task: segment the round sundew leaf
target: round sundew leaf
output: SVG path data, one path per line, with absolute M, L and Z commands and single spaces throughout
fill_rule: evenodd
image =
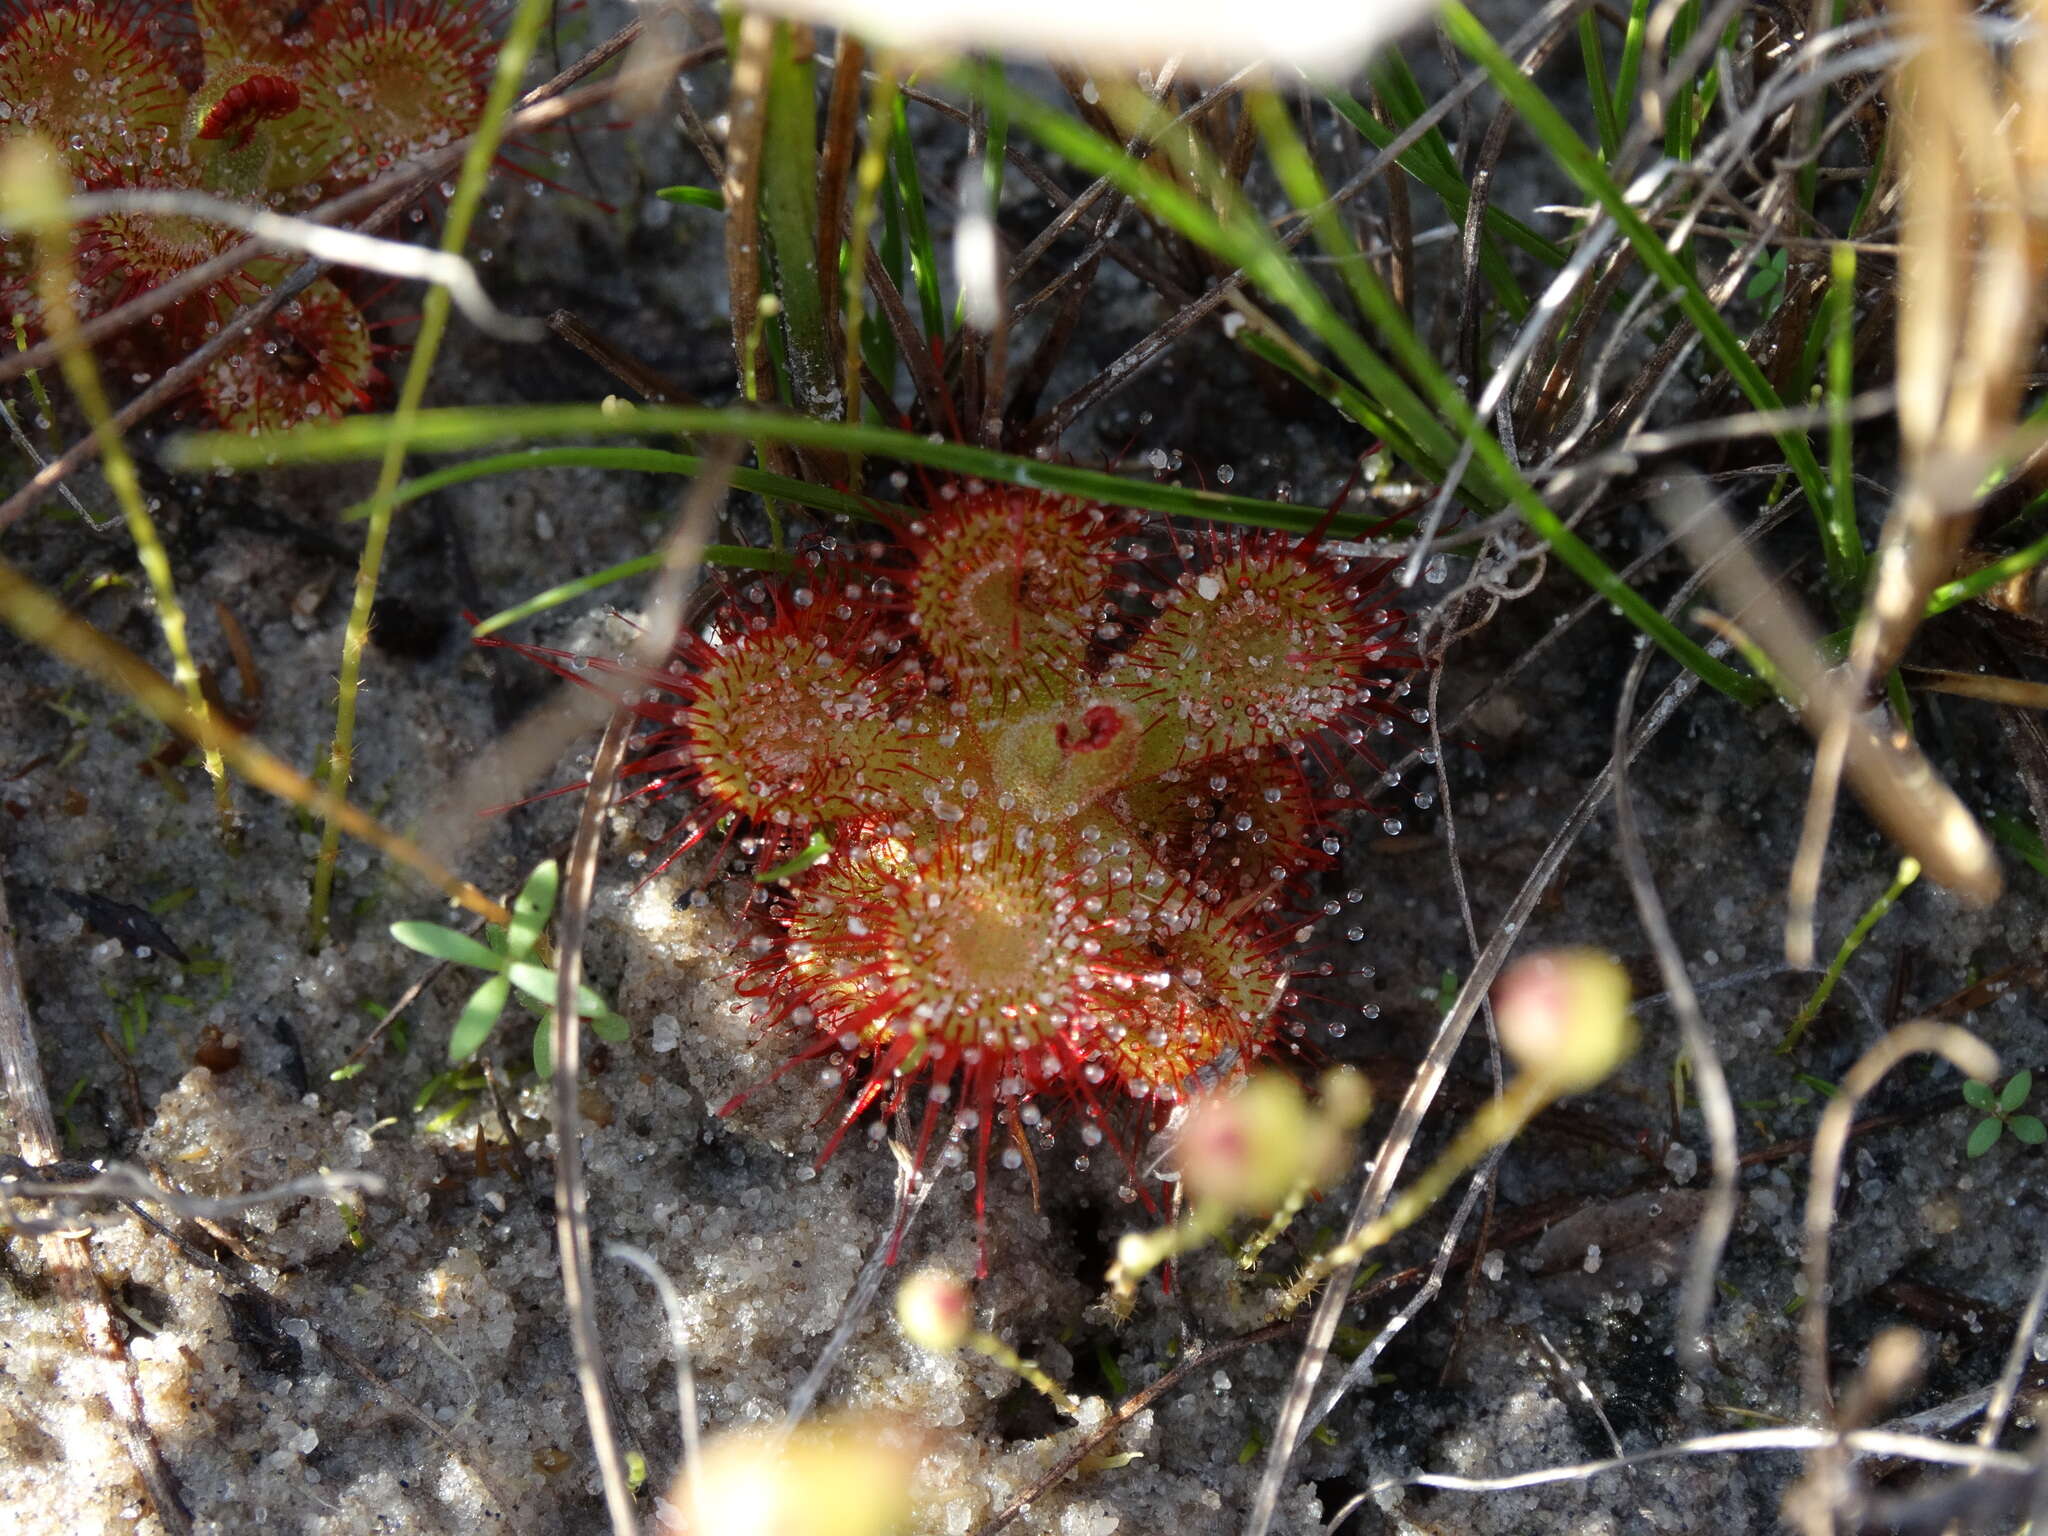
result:
M 749 635 L 710 657 L 695 677 L 687 712 L 688 756 L 697 769 L 702 797 L 754 819 L 806 825 L 874 814 L 912 804 L 920 782 L 901 734 L 894 728 L 881 689 L 861 666 L 823 643 L 815 627 L 786 618 L 779 626 Z
M 1313 789 L 1301 767 L 1283 753 L 1233 765 L 1229 774 L 1185 773 L 1145 780 L 1116 797 L 1115 811 L 1162 861 L 1192 876 L 1198 888 L 1221 894 L 1226 900 L 1271 891 L 1333 861 L 1321 844 L 1328 835 Z
M 367 322 L 353 300 L 324 277 L 285 303 L 272 321 L 218 359 L 201 377 L 200 392 L 211 413 L 225 426 L 252 432 L 280 430 L 314 420 L 332 419 L 369 404 L 381 379 Z
M 85 307 L 103 311 L 136 294 L 166 283 L 223 254 L 243 236 L 226 224 L 179 213 L 129 210 L 99 214 L 80 225 L 77 267 L 81 282 L 90 290 Z M 219 323 L 270 288 L 288 269 L 284 262 L 260 258 L 217 278 L 196 293 L 163 312 L 160 323 L 139 328 L 123 342 L 157 358 L 178 357 L 202 344 Z M 177 192 L 193 186 L 205 174 L 180 141 L 144 162 L 96 168 L 89 185 L 93 192 Z
M 303 84 L 308 140 L 328 155 L 327 175 L 334 184 L 367 180 L 401 162 L 455 142 L 474 129 L 482 110 L 492 55 L 479 8 L 459 0 L 426 0 L 418 5 L 366 5 L 349 14 L 341 33 L 319 51 Z
M 1988 1153 L 1998 1140 L 2003 1128 L 1997 1119 L 1987 1118 L 1978 1123 L 1972 1131 L 1966 1144 L 1966 1155 L 1971 1159 L 1979 1158 Z
M 2031 1115 L 2018 1114 L 2012 1116 L 2006 1121 L 2006 1125 L 2016 1139 L 2026 1145 L 2039 1145 L 2048 1140 L 2048 1129 L 2039 1118 Z
M 1288 970 L 1271 945 L 1245 924 L 1197 900 L 1181 888 L 1155 905 L 1155 922 L 1136 928 L 1133 942 L 1106 944 L 1091 964 L 1085 1015 L 1073 1033 L 1076 1049 L 1099 1059 L 1116 1080 L 1128 1087 L 1176 1090 L 1219 1062 L 1231 1061 L 1241 1068 L 1260 1051 L 1283 1000 Z
M 1964 1083 L 1962 1090 L 1962 1095 L 1969 1107 L 1988 1112 L 1994 1107 L 1994 1095 L 1989 1085 L 1980 1081 L 1972 1080 Z
M 1062 879 L 1058 850 L 1043 836 L 1022 847 L 1014 824 L 978 837 L 945 831 L 924 848 L 884 839 L 847 858 L 837 858 L 804 882 L 787 914 L 788 943 L 773 963 L 787 967 L 791 996 L 810 1011 L 821 1035 L 853 1034 L 871 1047 L 911 1035 L 932 1042 L 937 1069 L 948 1073 L 959 1052 L 973 1048 L 992 1071 L 1037 1080 L 1045 1075 L 1040 1065 L 1074 1004 L 1088 919 Z
M 1257 537 L 1229 540 L 1220 559 L 1183 573 L 1158 616 L 1114 667 L 1115 688 L 1143 709 L 1164 716 L 1158 729 L 1148 734 L 1146 767 L 1151 773 L 1264 747 L 1279 747 L 1315 734 L 1354 714 L 1394 640 L 1392 616 L 1365 607 L 1349 570 L 1293 540 Z
M 12 15 L 20 18 L 0 39 L 0 100 L 12 110 L 0 127 L 0 139 L 35 133 L 57 145 L 74 173 L 153 151 L 174 139 L 186 99 L 170 61 L 148 43 L 140 31 L 106 9 L 83 6 L 48 6 L 0 12 L 0 26 Z
M 427 921 L 409 920 L 391 924 L 389 930 L 393 937 L 409 948 L 439 960 L 496 972 L 502 967 L 505 958 L 483 943 L 457 931 Z
M 2027 1101 L 2031 1088 L 2032 1071 L 2023 1069 L 2012 1076 L 2004 1086 L 1998 1097 L 1998 1110 L 2009 1114 L 2018 1109 Z
M 1048 696 L 1067 689 L 1086 659 L 1115 551 L 1114 544 L 1128 519 L 1076 499 L 1002 486 L 963 490 L 948 485 L 952 495 L 910 527 L 916 564 L 909 582 L 909 610 L 921 644 L 952 683 L 969 689 L 996 680 Z
M 449 1040 L 449 1060 L 459 1063 L 475 1053 L 485 1042 L 501 1015 L 509 997 L 510 983 L 504 975 L 488 978 L 469 998 L 457 1020 Z

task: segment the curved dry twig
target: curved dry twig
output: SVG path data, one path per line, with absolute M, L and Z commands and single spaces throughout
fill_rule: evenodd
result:
M 1859 1058 L 1842 1079 L 1838 1094 L 1827 1101 L 1814 1137 L 1803 1226 L 1805 1251 L 1802 1273 L 1806 1304 L 1802 1312 L 1801 1389 L 1808 1413 L 1825 1424 L 1835 1417 L 1828 1365 L 1828 1319 L 1831 1308 L 1828 1241 L 1833 1224 L 1840 1173 L 1855 1109 L 1893 1067 L 1912 1054 L 1939 1054 L 1972 1078 L 1991 1079 L 1997 1071 L 1997 1055 L 1974 1035 L 1958 1027 L 1916 1020 L 1897 1026 Z M 1807 1475 L 1787 1506 L 1809 1513 L 1808 1528 L 1833 1529 L 1832 1511 L 1849 1496 L 1842 1451 L 1848 1438 L 1828 1430 L 1812 1448 Z M 1975 1446 L 1967 1447 L 1977 1459 L 1964 1465 L 2002 1465 L 2008 1460 L 2026 1462 Z
M 486 294 L 473 263 L 460 255 L 388 239 L 191 190 L 163 189 L 125 189 L 76 195 L 65 204 L 64 214 L 76 222 L 111 213 L 173 215 L 241 230 L 270 250 L 296 250 L 327 266 L 351 267 L 403 280 L 431 282 L 446 288 L 455 307 L 487 333 L 506 340 L 531 342 L 548 334 L 545 322 L 535 317 L 515 316 L 500 309 Z M 0 227 L 26 229 L 27 222 L 0 215 Z
M 578 1002 L 583 941 L 603 824 L 629 739 L 633 716 L 624 706 L 615 708 L 594 762 L 563 882 L 563 902 L 557 937 L 557 991 L 552 1027 L 551 1106 L 556 1139 L 555 1218 L 563 1291 L 583 1403 L 601 1475 L 614 1536 L 635 1536 L 637 1523 L 630 1484 L 613 1425 L 613 1412 L 601 1370 L 602 1348 L 593 1307 L 588 1206 L 582 1159 L 579 1094 L 583 1026 Z
M 577 1364 L 578 1380 L 605 1490 L 614 1536 L 631 1536 L 637 1527 L 630 1484 L 613 1428 L 612 1408 L 602 1372 L 602 1349 L 593 1309 L 589 1226 L 579 1130 L 582 1027 L 578 1005 L 583 947 L 604 821 L 636 719 L 623 692 L 613 699 L 609 722 L 592 767 L 563 880 L 562 908 L 557 930 L 557 990 L 551 1037 L 553 1068 L 551 1092 L 557 1147 L 555 1209 L 564 1298 Z M 683 622 L 685 585 L 694 572 L 738 452 L 724 443 L 692 485 L 653 584 L 650 606 L 659 619 L 647 626 L 638 645 L 643 665 L 665 659 Z
M 0 1209 L 20 1200 L 106 1200 L 153 1203 L 183 1217 L 214 1220 L 264 1205 L 298 1198 L 331 1198 L 342 1194 L 383 1195 L 387 1181 L 375 1173 L 354 1170 L 328 1171 L 299 1177 L 234 1196 L 202 1197 L 160 1186 L 132 1164 L 113 1163 L 86 1178 L 35 1178 L 33 1168 L 24 1173 L 0 1172 Z M 92 1223 L 75 1212 L 68 1212 L 60 1218 L 41 1220 L 10 1213 L 7 1224 L 19 1230 L 40 1232 L 78 1229 Z
M 1710 1142 L 1712 1180 L 1681 1292 L 1676 1331 L 1681 1358 L 1695 1374 L 1709 1368 L 1710 1352 L 1706 1326 L 1713 1295 L 1713 1280 L 1736 1215 L 1739 1147 L 1735 1109 L 1727 1079 L 1656 886 L 1627 780 L 1625 760 L 1636 696 L 1649 665 L 1648 649 L 1639 652 L 1625 678 L 1616 713 L 1613 754 L 1617 853 L 1637 908 L 1638 921 L 1650 943 L 1693 1068 L 1703 1118 Z M 1755 540 L 1782 519 L 1799 499 L 1796 493 L 1784 497 L 1743 535 Z M 1705 567 L 1695 572 L 1679 595 L 1681 605 L 1706 575 Z
M 1325 1530 L 1331 1532 L 1378 1492 L 1401 1487 L 1421 1487 L 1460 1492 L 1499 1492 L 1580 1481 L 1617 1470 L 1686 1457 L 1760 1451 L 1808 1452 L 1827 1446 L 1839 1447 L 1857 1457 L 1890 1457 L 2024 1474 L 2032 1470 L 2027 1458 L 2011 1453 L 1988 1451 L 1928 1437 L 1885 1430 L 1863 1430 L 1840 1434 L 1817 1428 L 1790 1426 L 1700 1437 L 1627 1455 L 1494 1477 L 1473 1477 L 1427 1472 L 1382 1480 L 1346 1504 Z
M 701 1430 L 687 1324 L 680 1292 L 651 1254 L 635 1246 L 618 1242 L 607 1242 L 604 1251 L 607 1257 L 623 1262 L 641 1273 L 655 1288 L 662 1307 L 676 1375 L 677 1409 L 684 1457 L 673 1481 L 680 1484 L 683 1478 L 699 1461 Z

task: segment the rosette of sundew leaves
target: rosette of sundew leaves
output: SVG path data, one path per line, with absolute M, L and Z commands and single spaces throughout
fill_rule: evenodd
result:
M 515 991 L 538 1012 L 532 1047 L 534 1066 L 542 1079 L 552 1075 L 551 1038 L 559 981 L 540 944 L 556 901 L 560 877 L 559 864 L 553 859 L 541 863 L 528 877 L 514 901 L 509 924 L 487 923 L 482 941 L 463 932 L 420 919 L 391 923 L 390 934 L 405 946 L 442 962 L 472 967 L 488 973 L 463 1006 L 448 1042 L 450 1063 L 462 1063 L 484 1046 Z M 626 1040 L 630 1027 L 591 986 L 582 985 L 578 994 L 580 1012 L 600 1039 L 615 1043 Z

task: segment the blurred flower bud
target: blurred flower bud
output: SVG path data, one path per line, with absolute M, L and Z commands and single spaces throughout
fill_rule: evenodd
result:
M 912 1510 L 908 1489 L 916 1459 L 911 1445 L 894 1443 L 876 1422 L 806 1423 L 785 1438 L 775 1431 L 741 1432 L 711 1440 L 696 1463 L 679 1478 L 659 1512 L 658 1536 L 892 1536 L 906 1528 Z
M 1570 948 L 1532 955 L 1509 968 L 1495 985 L 1493 1000 L 1502 1046 L 1523 1070 L 1544 1080 L 1559 1095 L 1585 1091 L 1605 1079 L 1632 1051 L 1635 1035 L 1629 1011 L 1629 986 L 1625 972 L 1612 956 L 1589 948 Z
M 1365 1123 L 1374 1108 L 1370 1082 L 1364 1073 L 1351 1066 L 1338 1066 L 1325 1071 L 1319 1083 L 1319 1097 L 1324 1114 L 1331 1122 L 1345 1129 L 1353 1129 Z
M 1184 1183 L 1194 1203 L 1265 1215 L 1276 1209 L 1301 1183 L 1319 1183 L 1341 1170 L 1344 1138 L 1336 1123 L 1311 1111 L 1300 1085 L 1284 1073 L 1268 1072 L 1256 1077 L 1238 1092 L 1209 1095 L 1195 1107 L 1181 1142 L 1178 1158 Z
M 948 1353 L 960 1348 L 972 1332 L 971 1293 L 967 1285 L 945 1271 L 927 1269 L 909 1277 L 897 1291 L 896 1315 L 906 1336 L 920 1348 L 937 1353 Z

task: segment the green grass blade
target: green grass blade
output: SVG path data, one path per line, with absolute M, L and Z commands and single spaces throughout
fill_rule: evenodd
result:
M 1340 536 L 1364 532 L 1370 521 L 1348 513 L 1331 518 L 1319 508 L 1158 483 L 1023 457 L 865 423 L 855 424 L 738 407 L 643 406 L 622 414 L 593 404 L 458 408 L 421 411 L 405 437 L 417 451 L 466 451 L 495 443 L 581 437 L 666 437 L 680 434 L 722 435 L 882 456 L 951 473 L 1024 485 L 1140 510 L 1302 533 L 1325 526 Z M 397 432 L 391 417 L 361 416 L 260 436 L 214 433 L 183 437 L 167 447 L 166 460 L 180 469 L 260 469 L 288 463 L 333 463 L 377 456 Z
M 1853 358 L 1856 255 L 1854 246 L 1843 241 L 1832 248 L 1832 282 L 1828 295 L 1828 372 L 1825 392 L 1829 419 L 1830 498 L 1820 511 L 1827 572 L 1838 603 L 1845 611 L 1852 610 L 1862 590 L 1867 558 L 1855 512 L 1854 435 L 1849 403 L 1853 388 Z
M 1610 90 L 1598 15 L 1590 8 L 1581 14 L 1579 21 L 1581 52 L 1604 159 L 1611 162 L 1619 148 L 1621 135 L 1619 120 Z
M 486 637 L 535 615 L 577 599 L 613 583 L 661 569 L 666 555 L 656 552 L 619 563 L 543 591 L 478 623 L 471 631 L 473 639 Z M 698 555 L 702 563 L 785 573 L 793 568 L 792 558 L 785 553 L 743 546 L 709 545 Z
M 899 94 L 894 103 L 895 128 L 892 137 L 892 179 L 895 184 L 914 285 L 918 295 L 927 343 L 942 339 L 946 333 L 944 311 L 940 293 L 936 253 L 926 217 L 926 206 L 918 171 L 914 141 L 909 129 L 906 100 Z
M 471 460 L 402 482 L 393 495 L 393 506 L 402 505 L 451 486 L 498 475 L 540 469 L 568 467 L 695 476 L 702 471 L 701 456 L 657 449 L 576 447 L 555 449 L 532 449 Z M 887 521 L 906 520 L 917 515 L 913 508 L 822 487 L 791 477 L 748 468 L 736 468 L 727 474 L 733 489 L 803 505 L 817 511 Z M 359 520 L 368 515 L 369 503 L 359 503 L 343 512 L 343 520 Z
M 828 321 L 828 304 L 837 303 L 831 276 L 818 269 L 817 136 L 814 63 L 794 49 L 792 25 L 776 24 L 767 89 L 760 211 L 782 313 L 783 358 L 796 406 L 809 414 L 832 414 L 840 395 L 839 369 Z
M 1289 375 L 1345 416 L 1388 444 L 1397 456 L 1416 464 L 1428 462 L 1413 446 L 1403 447 L 1401 430 L 1381 414 L 1375 404 L 1364 393 L 1311 358 L 1247 327 L 1237 336 L 1239 346 Z
M 1665 154 L 1672 159 L 1686 161 L 1691 158 L 1692 128 L 1695 118 L 1695 96 L 1699 82 L 1684 79 L 1671 95 L 1666 115 L 1665 132 Z M 1697 28 L 1699 19 L 1699 0 L 1684 0 L 1677 10 L 1667 36 L 1665 55 L 1667 61 L 1675 61 L 1683 52 Z
M 717 187 L 673 186 L 656 189 L 655 196 L 666 202 L 724 212 L 724 195 Z
M 1670 251 L 1629 202 L 1598 159 L 1537 86 L 1524 75 L 1482 24 L 1457 0 L 1445 0 L 1440 18 L 1453 43 L 1487 71 L 1497 88 L 1572 179 L 1611 217 L 1644 266 L 1672 292 L 1684 314 L 1754 408 L 1767 413 L 1783 409 L 1780 397 L 1686 266 Z M 1811 503 L 1818 508 L 1827 504 L 1831 486 L 1805 433 L 1787 428 L 1773 434 Z
M 1640 629 L 1701 679 L 1734 697 L 1757 701 L 1765 695 L 1763 685 L 1718 661 L 1631 588 L 1562 522 L 1533 489 L 1465 398 L 1463 391 L 1440 369 L 1357 250 L 1348 228 L 1326 198 L 1313 162 L 1280 102 L 1268 92 L 1253 92 L 1247 98 L 1283 187 L 1297 205 L 1311 210 L 1319 242 L 1334 261 L 1363 313 L 1379 330 L 1411 378 L 1419 380 L 1444 414 L 1460 425 L 1476 466 L 1483 470 L 1527 524 L 1547 541 L 1565 564 L 1614 603 Z
M 882 224 L 879 252 L 882 264 L 893 285 L 901 292 L 906 268 L 905 239 L 899 194 L 893 175 L 883 174 L 877 194 Z M 863 360 L 890 398 L 894 400 L 899 361 L 893 333 L 882 315 L 863 305 L 860 335 Z M 895 81 L 889 76 L 889 99 L 880 105 L 887 108 L 886 117 L 878 107 L 870 122 L 887 124 L 881 131 L 888 135 L 881 140 L 885 167 L 894 130 Z M 848 282 L 865 281 L 864 272 L 858 277 L 852 275 L 860 270 L 861 257 L 848 253 Z M 870 401 L 867 410 L 876 409 Z
M 1156 141 L 1225 202 L 1228 212 L 1222 217 L 1206 202 L 1125 155 L 1121 146 L 1084 124 L 984 74 L 976 77 L 981 92 L 1005 95 L 1011 122 L 1089 173 L 1107 177 L 1157 218 L 1242 270 L 1325 346 L 1425 457 L 1413 467 L 1421 471 L 1450 463 L 1458 450 L 1455 437 L 1399 371 L 1379 355 L 1340 314 L 1325 294 L 1285 252 L 1263 221 L 1217 176 L 1192 133 L 1168 130 L 1165 114 L 1150 100 L 1132 91 L 1120 103 L 1108 92 L 1104 100 L 1138 120 L 1120 126 Z M 1473 488 L 1475 498 L 1491 508 L 1500 504 L 1499 488 L 1483 484 Z
M 1785 1055 L 1796 1049 L 1806 1030 L 1819 1013 L 1834 989 L 1847 965 L 1875 927 L 1919 877 L 1922 867 L 1916 859 L 1907 857 L 1901 860 L 1894 879 L 1887 889 L 1861 916 L 1844 939 L 1826 972 L 1792 1022 L 1776 1048 L 1778 1054 Z
M 1424 94 L 1398 46 L 1386 49 L 1371 66 L 1369 74 L 1380 101 L 1391 118 L 1403 128 L 1425 113 L 1427 104 Z M 1423 156 L 1454 181 L 1461 182 L 1458 161 L 1440 127 L 1433 127 L 1427 130 L 1416 146 Z
M 1651 0 L 1631 0 L 1624 36 L 1623 49 L 1613 96 L 1618 126 L 1624 127 L 1636 113 L 1639 105 L 1635 98 L 1642 54 L 1645 43 Z
M 1553 268 L 1563 266 L 1565 251 L 1510 214 L 1489 203 L 1484 216 L 1485 234 L 1480 253 L 1481 270 L 1503 307 L 1517 320 L 1525 316 L 1530 305 L 1498 245 L 1503 239 Z M 1454 172 L 1449 172 L 1421 153 L 1419 144 L 1398 155 L 1396 162 L 1442 202 L 1453 220 L 1462 225 L 1469 207 L 1469 190 Z M 1369 142 L 1381 150 L 1394 142 L 1399 131 L 1379 122 L 1362 104 L 1340 90 L 1329 90 L 1325 95 L 1333 109 Z
M 1967 575 L 1937 587 L 1926 605 L 1925 616 L 1931 618 L 1963 603 L 1982 596 L 2001 583 L 2032 570 L 2048 558 L 2048 535 L 2045 535 Z M 2048 494 L 2029 503 L 2029 513 L 2048 505 Z

